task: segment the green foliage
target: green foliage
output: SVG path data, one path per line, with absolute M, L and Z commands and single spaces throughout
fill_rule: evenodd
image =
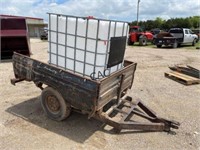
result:
M 166 20 L 161 19 L 163 18 L 158 17 L 154 20 L 141 21 L 139 22 L 139 26 L 143 27 L 144 28 L 146 29 L 144 30 L 150 30 L 154 28 L 158 28 L 167 30 L 173 27 L 179 27 L 186 28 L 195 29 L 200 27 L 200 16 L 192 16 L 194 17 L 180 18 L 173 18 Z M 134 21 L 130 24 L 135 25 L 138 23 L 135 21 Z

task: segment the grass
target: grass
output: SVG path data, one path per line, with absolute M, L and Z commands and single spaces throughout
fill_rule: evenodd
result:
M 180 45 L 182 46 L 178 47 L 179 49 L 183 48 L 191 50 L 196 50 L 197 46 L 198 47 L 200 48 L 200 40 L 198 43 L 197 42 L 195 46 L 193 46 L 190 44 Z M 147 46 L 143 46 L 146 47 L 153 48 L 157 48 L 155 44 L 154 46 L 150 41 L 149 43 L 148 41 Z M 131 47 L 143 47 L 139 45 L 139 42 L 135 42 L 133 46 Z M 164 46 L 163 47 L 164 49 Z

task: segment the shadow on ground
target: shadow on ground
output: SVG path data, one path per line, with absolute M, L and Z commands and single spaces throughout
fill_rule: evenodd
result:
M 177 47 L 176 49 L 184 48 L 188 48 L 193 50 L 194 48 L 194 50 L 199 49 L 200 46 L 198 42 L 195 46 L 192 46 L 192 44 L 183 44 Z M 138 44 L 140 43 L 137 42 L 132 45 L 128 45 L 130 46 L 135 47 L 147 47 L 152 48 L 156 48 L 158 47 L 150 42 L 148 42 L 146 46 L 142 46 Z M 157 49 L 175 49 L 171 46 L 164 46 L 164 45 L 160 48 Z
M 6 59 L 1 59 L 0 57 L 0 63 L 11 63 L 12 62 L 12 58 Z
M 98 130 L 101 130 L 102 123 L 97 120 L 93 119 L 88 120 L 86 115 L 83 115 L 78 113 L 72 112 L 72 113 L 69 118 L 68 117 L 65 121 L 59 122 L 54 121 L 46 117 L 44 113 L 40 104 L 39 97 L 34 97 L 36 98 L 30 99 L 28 100 L 8 108 L 6 111 L 10 113 L 34 124 L 40 127 L 50 131 L 68 138 L 72 140 L 77 142 L 82 143 L 88 139 L 91 136 Z
M 112 127 L 92 118 L 88 120 L 87 115 L 85 115 L 74 112 L 65 120 L 61 122 L 54 121 L 48 118 L 47 117 L 44 113 L 41 106 L 40 102 L 39 97 L 34 97 L 36 98 L 33 98 L 23 102 L 10 107 L 5 111 L 9 113 L 10 113 L 27 121 L 47 130 L 63 136 L 80 143 L 83 143 L 97 131 L 101 131 L 108 134 L 129 134 L 140 133 L 155 132 L 153 131 L 148 131 L 128 130 L 123 130 L 119 133 L 116 133 L 116 130 Z
M 175 49 L 189 48 L 189 49 L 193 50 L 194 49 L 195 51 L 197 46 L 187 45 L 189 44 L 184 44 L 182 45 L 181 45 L 176 48 Z M 166 49 L 174 49 L 172 46 L 164 46 L 164 45 L 159 49 L 163 49 L 161 48 Z M 153 48 L 158 48 L 156 46 Z

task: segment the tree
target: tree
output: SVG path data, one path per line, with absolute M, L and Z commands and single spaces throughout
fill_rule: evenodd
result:
M 158 17 L 154 20 L 141 21 L 139 22 L 139 26 L 140 26 L 146 29 L 146 30 L 150 30 L 154 28 L 158 28 L 167 30 L 173 27 L 185 28 L 189 28 L 193 29 L 200 28 L 200 16 L 192 16 L 194 17 L 180 18 L 171 18 L 167 20 L 163 20 L 162 18 Z M 135 25 L 137 24 L 137 21 L 134 21 L 130 24 Z
M 161 28 L 163 23 L 164 23 L 164 20 L 162 18 L 158 17 L 157 17 L 154 22 L 155 22 L 154 25 L 155 23 L 155 28 Z
M 190 17 L 191 25 L 192 23 L 192 28 L 200 28 L 200 16 L 192 16 L 194 17 Z

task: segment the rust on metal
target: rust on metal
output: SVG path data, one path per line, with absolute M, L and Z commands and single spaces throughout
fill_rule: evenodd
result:
M 158 117 L 152 110 L 142 103 L 142 101 L 138 99 L 135 103 L 129 98 L 131 97 L 127 97 L 123 99 L 121 98 L 119 103 L 115 105 L 110 107 L 109 109 L 98 114 L 97 118 L 102 121 L 111 126 L 114 127 L 115 130 L 119 132 L 123 129 L 141 130 L 144 131 L 165 131 L 170 132 L 172 127 L 174 129 L 179 129 L 180 123 L 178 122 L 169 120 Z M 136 117 L 136 120 L 133 118 Z
M 48 107 L 51 111 L 52 112 L 58 112 L 60 108 L 60 104 L 58 100 L 55 96 L 51 95 L 52 96 L 48 96 L 46 99 L 46 102 Z
M 25 80 L 24 78 L 21 79 L 17 78 L 13 78 L 15 79 L 11 79 L 11 84 L 14 85 L 17 83 Z

